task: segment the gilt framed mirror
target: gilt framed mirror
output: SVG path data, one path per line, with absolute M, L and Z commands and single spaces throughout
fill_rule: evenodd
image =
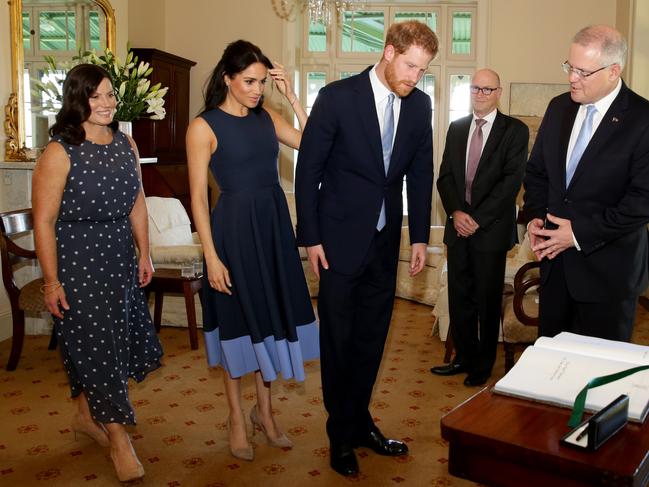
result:
M 52 56 L 59 61 L 70 60 L 81 51 L 92 49 L 102 52 L 105 47 L 115 51 L 115 20 L 114 9 L 108 0 L 9 0 L 10 18 L 12 91 L 5 109 L 4 129 L 6 134 L 5 157 L 7 161 L 32 161 L 48 140 L 48 128 L 52 121 L 53 113 L 40 109 L 46 100 L 41 99 L 42 94 L 32 92 L 32 79 L 40 80 L 47 74 L 45 56 Z

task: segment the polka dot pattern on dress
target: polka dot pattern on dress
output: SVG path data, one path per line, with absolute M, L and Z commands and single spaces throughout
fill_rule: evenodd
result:
M 149 371 L 159 368 L 162 349 L 153 325 L 143 291 L 139 288 L 137 260 L 129 216 L 141 187 L 134 154 L 126 135 L 116 132 L 111 143 L 104 145 L 86 141 L 79 146 L 69 145 L 59 138 L 53 139 L 63 145 L 70 158 L 71 165 L 63 195 L 56 230 L 59 278 L 64 288 L 70 308 L 61 320 L 55 318 L 55 326 L 73 397 L 85 392 L 94 419 L 103 423 L 135 424 L 134 411 L 128 397 L 128 378 L 141 381 Z

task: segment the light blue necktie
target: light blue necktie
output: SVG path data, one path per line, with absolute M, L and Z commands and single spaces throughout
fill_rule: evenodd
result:
M 591 104 L 586 106 L 587 112 L 581 127 L 574 147 L 569 159 L 566 169 L 566 188 L 568 187 L 580 160 L 591 138 L 594 116 L 597 112 L 596 106 Z
M 389 93 L 384 115 L 384 120 L 382 138 L 382 145 L 384 166 L 385 174 L 387 175 L 389 168 L 393 142 L 394 132 L 394 124 L 393 103 L 395 95 L 392 93 Z M 376 228 L 380 232 L 385 226 L 386 222 L 385 205 L 385 201 L 383 200 L 379 217 Z

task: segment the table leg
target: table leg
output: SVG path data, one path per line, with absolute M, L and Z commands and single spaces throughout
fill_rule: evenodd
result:
M 188 322 L 188 327 L 190 339 L 190 346 L 192 350 L 198 349 L 198 344 L 196 318 L 194 295 L 194 291 L 192 288 L 192 282 L 188 280 L 183 282 L 183 289 L 185 301 L 187 318 Z
M 156 332 L 160 333 L 161 323 L 161 318 L 163 302 L 164 294 L 162 291 L 155 291 L 154 314 L 154 325 L 156 329 Z

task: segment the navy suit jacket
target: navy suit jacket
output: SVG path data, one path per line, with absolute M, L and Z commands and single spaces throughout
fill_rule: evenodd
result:
M 525 180 L 525 215 L 528 220 L 545 217 L 546 212 L 571 221 L 573 232 L 582 251 L 570 248 L 562 252 L 566 283 L 571 296 L 580 301 L 588 302 L 627 299 L 642 293 L 648 282 L 648 242 L 646 225 L 649 221 L 649 102 L 622 84 L 621 90 L 609 108 L 591 139 L 567 188 L 565 182 L 567 150 L 572 128 L 580 105 L 572 100 L 568 92 L 551 100 L 542 122 L 527 166 Z M 555 261 L 544 259 L 541 266 L 541 278 L 544 283 Z
M 322 244 L 331 269 L 342 274 L 353 274 L 361 267 L 375 233 L 382 202 L 386 204 L 386 228 L 390 245 L 390 255 L 385 257 L 393 260 L 396 267 L 403 211 L 402 188 L 404 174 L 407 181 L 409 231 L 412 243 L 427 243 L 429 237 L 433 171 L 431 112 L 430 98 L 418 89 L 402 99 L 389 170 L 385 176 L 380 129 L 368 69 L 359 74 L 343 80 L 332 82 L 320 90 L 302 137 L 296 172 L 297 242 L 301 247 Z
M 483 251 L 494 251 L 507 250 L 516 242 L 516 220 L 515 201 L 522 182 L 528 150 L 529 131 L 526 125 L 518 119 L 497 112 L 479 162 L 472 186 L 471 205 L 465 202 L 466 156 L 468 136 L 473 118 L 473 114 L 452 122 L 447 133 L 445 148 L 437 184 L 443 205 L 448 216 L 443 241 L 449 246 L 455 245 L 459 238 L 450 217 L 456 209 L 468 213 L 480 226 L 477 232 L 470 237 Z

